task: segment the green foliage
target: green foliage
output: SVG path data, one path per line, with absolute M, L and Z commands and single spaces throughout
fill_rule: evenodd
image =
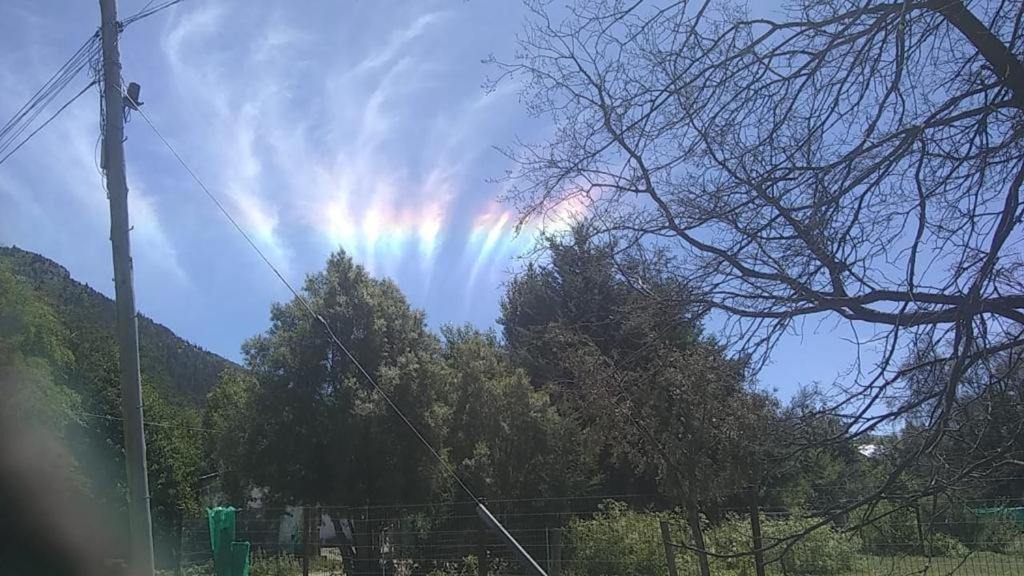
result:
M 252 375 L 241 369 L 229 369 L 222 374 L 220 381 L 208 394 L 203 419 L 204 429 L 211 431 L 205 435 L 206 442 L 205 451 L 210 465 L 219 476 L 221 489 L 227 502 L 241 506 L 247 503 L 250 485 L 247 479 L 250 453 L 248 449 L 251 426 L 260 424 L 259 420 L 252 420 L 257 385 Z
M 300 558 L 289 554 L 271 554 L 261 550 L 257 550 L 250 555 L 250 576 L 300 576 L 302 572 L 302 562 Z M 322 576 L 343 576 L 345 572 L 340 562 L 322 557 L 311 558 L 310 572 Z
M 25 358 L 34 358 L 46 363 L 54 370 L 64 370 L 71 361 L 71 355 L 67 343 L 67 331 L 51 306 L 34 292 L 28 282 L 16 276 L 4 261 L 0 259 L 0 361 L 15 354 Z
M 0 247 L 0 267 L 5 267 L 49 307 L 61 325 L 60 330 L 64 335 L 74 334 L 67 347 L 75 355 L 78 362 L 89 361 L 88 356 L 99 353 L 114 339 L 115 310 L 113 301 L 90 287 L 72 279 L 66 269 L 45 257 L 13 247 Z M 141 369 L 144 378 L 169 399 L 200 402 L 218 379 L 220 373 L 234 364 L 177 336 L 172 331 L 139 313 L 138 318 Z M 10 326 L 11 333 L 45 350 L 49 345 L 36 331 Z M 0 336 L 8 330 L 3 326 L 5 311 L 26 307 L 22 305 L 11 308 L 0 302 Z M 0 294 L 7 292 L 0 278 Z M 43 334 L 53 334 L 46 329 Z
M 650 261 L 616 262 L 617 246 L 593 240 L 585 227 L 576 227 L 568 237 L 550 240 L 546 247 L 551 262 L 530 268 L 511 283 L 503 301 L 501 322 L 513 361 L 527 368 L 535 387 L 549 390 L 561 410 L 578 415 L 588 438 L 602 447 L 605 478 L 628 478 L 626 483 L 605 486 L 607 490 L 628 491 L 653 481 L 672 501 L 692 507 L 714 503 L 725 493 L 743 487 L 751 471 L 751 463 L 773 407 L 769 398 L 752 392 L 745 383 L 742 363 L 728 359 L 722 347 L 701 335 L 701 316 L 684 282 L 660 272 Z
M 1024 552 L 1024 531 L 1011 515 L 996 513 L 988 513 L 975 516 L 974 520 L 966 523 L 967 530 L 963 537 L 968 547 L 973 550 L 1001 553 L 1017 553 Z
M 477 556 L 470 554 L 455 562 L 445 562 L 442 567 L 435 568 L 427 572 L 427 576 L 478 576 L 479 561 Z M 505 561 L 499 558 L 491 558 L 488 562 L 488 574 L 491 576 L 510 576 L 518 573 L 515 567 L 510 565 Z
M 880 555 L 918 555 L 944 557 L 964 557 L 971 551 L 987 551 L 1003 553 L 1012 551 L 1022 535 L 1021 529 L 1011 518 L 997 514 L 979 515 L 961 505 L 956 505 L 951 510 L 940 510 L 941 514 L 923 508 L 920 532 L 913 507 L 900 507 L 891 503 L 884 502 L 877 505 L 871 513 L 866 509 L 856 516 L 857 522 L 869 523 L 860 529 L 860 534 L 864 541 L 864 551 Z
M 570 550 L 568 572 L 571 576 L 667 576 L 668 570 L 660 529 L 660 521 L 670 519 L 669 515 L 634 511 L 622 502 L 608 501 L 603 504 L 600 512 L 590 519 L 576 519 L 569 524 L 567 533 Z
M 67 271 L 45 258 L 15 249 L 0 248 L 0 364 L 18 371 L 18 389 L 5 391 L 8 402 L 27 423 L 40 426 L 61 442 L 77 487 L 86 490 L 93 502 L 103 507 L 123 535 L 128 534 L 123 514 L 126 498 L 117 350 L 113 339 L 114 307 L 108 298 L 70 279 Z M 203 369 L 187 368 L 229 363 L 187 344 L 166 329 L 140 317 L 140 338 L 143 349 L 143 398 L 145 409 L 149 484 L 158 564 L 171 566 L 177 545 L 177 529 L 184 517 L 198 512 L 198 480 L 203 460 L 199 413 L 182 392 L 192 387 L 209 387 L 210 383 L 194 378 L 185 383 L 184 378 L 201 377 Z M 183 381 L 168 381 L 168 375 L 179 375 Z
M 251 428 L 246 447 L 252 455 L 248 479 L 255 485 L 268 487 L 275 498 L 292 502 L 362 505 L 368 502 L 418 501 L 428 499 L 441 475 L 436 461 L 404 426 L 398 425 L 393 411 L 369 385 L 349 357 L 332 342 L 319 322 L 312 319 L 302 303 L 297 300 L 273 306 L 270 329 L 246 342 L 244 350 L 257 385 L 250 418 L 260 424 Z M 393 282 L 373 279 L 346 255 L 333 254 L 323 272 L 308 277 L 303 290 L 310 303 L 359 362 L 424 433 L 435 442 L 441 437 L 431 410 L 441 370 L 438 341 L 427 332 L 422 312 L 412 309 Z
M 870 553 L 882 555 L 903 554 L 913 554 L 920 550 L 920 539 L 913 507 L 901 506 L 887 502 L 881 502 L 875 506 L 865 508 L 855 516 L 855 521 L 863 525 L 859 531 L 859 535 L 863 542 L 864 550 Z
M 924 544 L 924 555 L 936 557 L 961 558 L 967 557 L 971 550 L 954 536 L 940 532 L 929 534 Z
M 763 545 L 768 548 L 763 555 L 769 572 L 796 575 L 839 574 L 850 570 L 855 566 L 861 543 L 856 536 L 837 530 L 831 526 L 821 527 L 796 540 L 790 540 L 795 535 L 800 534 L 818 522 L 817 518 L 797 516 L 769 519 L 762 515 L 761 522 Z M 723 521 L 710 530 L 706 537 L 711 552 L 722 555 L 749 553 L 753 550 L 752 530 L 749 516 L 734 516 Z M 753 556 L 749 554 L 733 558 L 720 558 L 712 556 L 710 562 L 713 573 L 740 576 L 752 576 L 756 573 Z
M 569 573 L 577 576 L 608 575 L 624 576 L 663 575 L 668 573 L 660 527 L 662 521 L 669 521 L 674 542 L 690 541 L 680 516 L 664 512 L 638 512 L 631 510 L 623 503 L 609 501 L 604 504 L 600 513 L 589 519 L 579 519 L 572 522 L 568 530 L 570 548 Z M 795 575 L 839 574 L 855 569 L 860 542 L 854 535 L 839 531 L 829 526 L 814 530 L 788 548 L 789 537 L 802 532 L 818 521 L 813 517 L 794 517 L 783 519 L 769 519 L 762 517 L 762 534 L 765 546 L 780 543 L 766 551 L 765 558 L 771 572 Z M 704 533 L 710 552 L 720 555 L 749 554 L 752 550 L 752 535 L 749 517 L 736 516 L 722 521 Z M 711 555 L 710 562 L 713 575 L 752 576 L 755 572 L 752 554 L 731 558 L 721 558 Z M 695 562 L 693 554 L 681 548 L 677 552 L 677 561 L 680 567 Z
M 595 473 L 592 456 L 576 422 L 559 414 L 545 390 L 534 390 L 525 374 L 513 366 L 493 333 L 482 333 L 468 327 L 449 327 L 443 328 L 447 394 L 438 408 L 448 414 L 445 427 L 448 431 L 446 445 L 461 476 L 479 490 L 479 495 L 490 497 L 515 498 L 578 496 L 589 488 Z
M 855 563 L 857 553 L 860 548 L 860 540 L 854 535 L 839 531 L 831 526 L 826 526 L 808 533 L 787 550 L 780 549 L 767 555 L 768 560 L 775 559 L 784 569 L 784 573 L 793 574 L 836 574 L 852 569 Z M 763 537 L 766 543 L 778 542 L 804 531 L 820 520 L 816 518 L 804 517 L 792 517 L 788 519 L 771 520 L 763 523 Z M 747 523 L 749 534 L 749 519 Z
M 854 444 L 846 442 L 831 442 L 826 439 L 841 437 L 846 424 L 823 409 L 827 402 L 816 388 L 806 388 L 799 391 L 784 409 L 770 431 L 770 438 L 766 445 L 769 459 L 787 461 L 787 466 L 765 466 L 761 475 L 762 491 L 761 504 L 768 507 L 790 509 L 833 510 L 852 500 L 868 495 L 882 478 L 881 438 L 867 437 L 862 440 L 866 444 L 872 444 L 878 448 L 874 458 L 864 457 Z
M 478 560 L 476 556 L 472 555 L 468 555 L 458 562 L 452 562 L 445 566 L 440 568 L 436 568 L 428 572 L 426 576 L 476 576 L 478 568 Z
M 285 554 L 271 555 L 259 550 L 252 554 L 250 562 L 250 576 L 297 576 L 302 574 L 302 567 L 300 561 L 294 556 Z

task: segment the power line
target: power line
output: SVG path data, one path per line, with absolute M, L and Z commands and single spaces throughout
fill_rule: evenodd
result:
M 87 39 L 27 101 L 14 114 L 0 129 L 0 165 L 12 155 L 88 89 L 95 81 L 77 94 L 24 138 L 19 140 L 22 135 L 42 112 L 64 89 L 72 80 L 98 56 L 100 49 L 100 36 L 98 30 Z M 180 3 L 183 0 L 167 0 L 153 7 L 155 0 L 150 0 L 141 10 L 119 23 L 122 30 L 129 25 Z
M 203 432 L 217 432 L 214 430 L 205 428 L 195 427 L 173 423 L 167 423 L 146 421 L 143 425 L 148 426 Z M 123 417 L 108 415 L 76 411 L 72 411 L 68 414 L 112 421 L 124 421 Z
M 43 126 L 38 127 L 27 138 L 19 140 L 22 135 L 42 112 L 71 82 L 82 71 L 98 56 L 100 43 L 98 35 L 94 34 L 63 64 L 57 70 L 0 129 L 0 154 L 8 153 L 3 158 L 9 157 L 13 150 L 19 148 Z M 54 117 L 50 116 L 43 125 L 48 124 Z M 67 107 L 66 103 L 54 116 Z M 81 93 L 71 99 L 76 99 Z
M 54 73 L 4 125 L 0 130 L 0 132 L 6 132 L 30 110 L 35 104 L 45 97 L 46 93 L 59 83 L 62 77 L 71 69 L 77 69 L 78 64 L 82 61 L 84 55 L 93 51 L 99 46 L 98 33 L 93 33 L 79 49 Z
M 326 319 L 314 311 L 308 301 L 298 292 L 269 259 L 227 209 L 189 166 L 142 110 L 137 109 L 141 116 L 154 133 L 208 197 L 288 290 L 298 300 L 313 319 L 320 323 L 331 340 L 340 348 L 375 391 L 380 395 L 405 424 L 438 461 L 446 472 L 452 477 L 473 501 L 479 504 L 479 500 L 472 491 L 396 404 L 335 334 Z
M 123 28 L 131 24 L 177 4 L 184 0 L 168 0 L 150 9 L 149 7 L 156 1 L 154 0 L 150 0 L 143 8 L 133 15 L 126 18 L 121 21 L 121 27 Z
M 57 110 L 41 124 L 24 138 L 5 155 L 0 160 L 0 165 L 16 152 L 34 136 L 44 128 L 62 112 L 93 86 L 97 84 L 97 80 L 93 80 L 74 96 Z

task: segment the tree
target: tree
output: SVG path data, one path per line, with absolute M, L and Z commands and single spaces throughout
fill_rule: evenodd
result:
M 219 485 L 227 501 L 243 505 L 248 502 L 253 487 L 249 481 L 252 474 L 251 460 L 254 456 L 249 441 L 253 426 L 259 426 L 259 420 L 254 420 L 257 385 L 252 375 L 241 369 L 230 369 L 222 373 L 220 381 L 208 394 L 203 417 L 204 428 L 210 431 L 206 437 L 205 452 L 210 459 L 211 474 L 217 474 Z
M 667 250 L 664 273 L 690 282 L 703 303 L 725 314 L 727 345 L 762 360 L 782 334 L 819 320 L 845 324 L 864 346 L 854 372 L 817 416 L 840 419 L 844 426 L 829 442 L 845 442 L 899 425 L 923 402 L 936 408 L 924 427 L 912 429 L 919 441 L 858 504 L 893 493 L 913 463 L 936 450 L 949 433 L 968 373 L 1000 353 L 1023 345 L 1024 301 L 1018 235 L 1024 152 L 1019 140 L 1024 91 L 1021 2 L 971 3 L 952 0 L 897 2 L 803 0 L 784 8 L 780 20 L 748 16 L 745 10 L 724 2 L 677 2 L 664 6 L 596 0 L 575 7 L 559 22 L 538 2 L 515 61 L 497 64 L 500 73 L 518 78 L 530 110 L 553 121 L 553 135 L 544 143 L 513 148 L 512 196 L 525 218 L 559 207 L 584 205 L 595 232 L 613 237 L 636 253 Z M 957 474 L 934 478 L 928 492 L 954 485 L 960 476 L 1021 469 L 998 450 L 974 453 Z M 894 393 L 915 372 L 934 362 L 948 365 L 940 384 L 917 398 Z M 905 362 L 923 338 L 943 353 L 925 364 Z
M 518 499 L 579 497 L 592 486 L 595 474 L 590 447 L 572 414 L 561 415 L 545 390 L 534 388 L 522 370 L 514 366 L 493 333 L 482 333 L 471 327 L 443 327 L 444 357 L 450 374 L 443 405 L 450 414 L 445 427 L 448 431 L 445 445 L 458 472 L 481 498 Z
M 158 562 L 164 566 L 180 567 L 181 533 L 186 519 L 196 517 L 200 511 L 200 476 L 203 469 L 203 434 L 199 428 L 201 421 L 197 410 L 187 405 L 177 405 L 166 400 L 151 383 L 143 382 L 143 398 L 145 405 L 147 464 L 154 537 Z
M 244 354 L 256 384 L 250 417 L 258 423 L 247 431 L 249 479 L 253 485 L 268 488 L 271 499 L 286 504 L 348 506 L 353 509 L 355 545 L 360 557 L 348 558 L 353 572 L 369 572 L 377 566 L 384 520 L 354 513 L 370 504 L 395 504 L 421 502 L 450 489 L 437 460 L 371 385 L 347 353 L 351 354 L 429 442 L 437 447 L 444 436 L 439 415 L 433 409 L 443 373 L 439 342 L 426 329 L 422 312 L 412 309 L 392 281 L 374 279 L 342 252 L 331 255 L 324 271 L 307 276 L 302 295 L 319 317 L 315 319 L 298 299 L 272 306 L 270 329 L 245 343 Z M 340 349 L 323 328 L 326 323 L 348 351 Z
M 956 498 L 973 500 L 975 508 L 986 504 L 996 506 L 1019 495 L 1024 485 L 1019 475 L 1011 472 L 1024 465 L 1024 379 L 1021 366 L 1022 350 L 1010 349 L 994 355 L 964 374 L 960 390 L 952 405 L 947 430 L 938 444 L 916 461 L 913 470 L 915 476 L 924 480 L 937 479 L 940 485 L 956 485 Z M 930 428 L 940 411 L 941 402 L 933 399 L 935 391 L 943 387 L 954 365 L 948 360 L 935 362 L 944 355 L 928 342 L 921 342 L 919 352 L 907 362 L 929 363 L 928 369 L 915 371 L 902 388 L 906 398 L 918 402 L 918 407 L 909 414 L 906 425 L 893 449 L 901 453 L 912 453 L 918 450 L 923 437 L 921 431 Z M 998 460 L 995 466 L 986 466 L 973 470 L 979 453 Z
M 581 415 L 590 436 L 600 439 L 611 462 L 629 466 L 638 476 L 652 478 L 668 501 L 685 508 L 695 548 L 704 549 L 700 514 L 711 514 L 728 496 L 743 492 L 755 479 L 750 461 L 760 457 L 760 433 L 775 407 L 770 399 L 748 387 L 741 361 L 730 359 L 714 341 L 701 335 L 700 311 L 687 304 L 689 289 L 676 279 L 662 276 L 649 260 L 615 262 L 616 247 L 589 239 L 585 228 L 576 228 L 564 244 L 552 239 L 548 244 L 550 264 L 535 266 L 511 284 L 503 306 L 502 322 L 514 355 L 541 360 L 532 364 L 539 385 L 560 393 L 563 405 Z M 709 570 L 706 557 L 701 556 L 703 574 Z

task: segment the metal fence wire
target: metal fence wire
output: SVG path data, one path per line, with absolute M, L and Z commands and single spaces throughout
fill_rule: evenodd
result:
M 318 576 L 425 576 L 530 575 L 507 546 L 480 521 L 472 502 L 401 506 L 252 508 L 237 511 L 236 540 L 251 542 L 253 576 L 282 576 L 306 574 Z M 1013 521 L 993 524 L 985 517 L 896 527 L 889 533 L 825 529 L 787 548 L 784 536 L 801 525 L 793 512 L 761 509 L 765 571 L 770 576 L 958 574 L 963 576 L 1024 575 L 1024 529 Z M 700 569 L 687 524 L 679 514 L 646 511 L 649 500 L 619 497 L 625 503 L 609 507 L 602 498 L 491 501 L 487 507 L 550 576 L 700 576 Z M 714 521 L 704 518 L 703 536 L 712 575 L 755 576 L 749 510 L 725 510 Z M 190 576 L 213 574 L 207 520 L 195 517 L 182 526 L 178 572 Z

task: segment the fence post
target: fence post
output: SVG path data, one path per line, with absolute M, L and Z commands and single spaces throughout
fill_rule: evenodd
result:
M 488 576 L 489 568 L 489 563 L 487 553 L 487 532 L 482 526 L 477 533 L 477 566 L 478 576 Z
M 302 548 L 303 552 L 302 557 L 302 572 L 303 576 L 309 576 L 310 534 L 309 524 L 310 508 L 309 506 L 302 506 Z
M 758 488 L 755 484 L 750 491 L 750 518 L 753 541 L 755 570 L 757 576 L 765 576 L 765 565 L 763 547 L 763 542 L 759 514 L 759 492 Z
M 175 573 L 178 576 L 183 576 L 183 563 L 182 559 L 183 553 L 183 536 L 184 512 L 180 512 L 177 519 L 176 532 L 176 543 L 174 551 Z
M 931 558 L 932 554 L 930 548 L 926 543 L 924 532 L 922 524 L 919 503 L 915 501 L 914 504 L 914 510 L 917 534 L 921 551 L 926 557 Z
M 560 576 L 561 572 L 562 544 L 562 529 L 560 526 L 554 528 L 551 534 L 551 556 L 548 568 L 548 572 L 549 576 Z
M 688 524 L 694 540 L 694 546 L 698 561 L 701 576 L 711 576 L 710 566 L 708 561 L 707 550 L 703 534 L 703 529 L 701 525 L 700 513 L 695 501 L 691 501 L 690 506 L 688 506 L 687 515 Z
M 671 540 L 671 532 L 669 523 L 663 519 L 660 523 L 660 527 L 666 558 L 668 568 L 669 576 L 678 576 L 678 572 L 676 564 L 675 552 L 674 545 Z

